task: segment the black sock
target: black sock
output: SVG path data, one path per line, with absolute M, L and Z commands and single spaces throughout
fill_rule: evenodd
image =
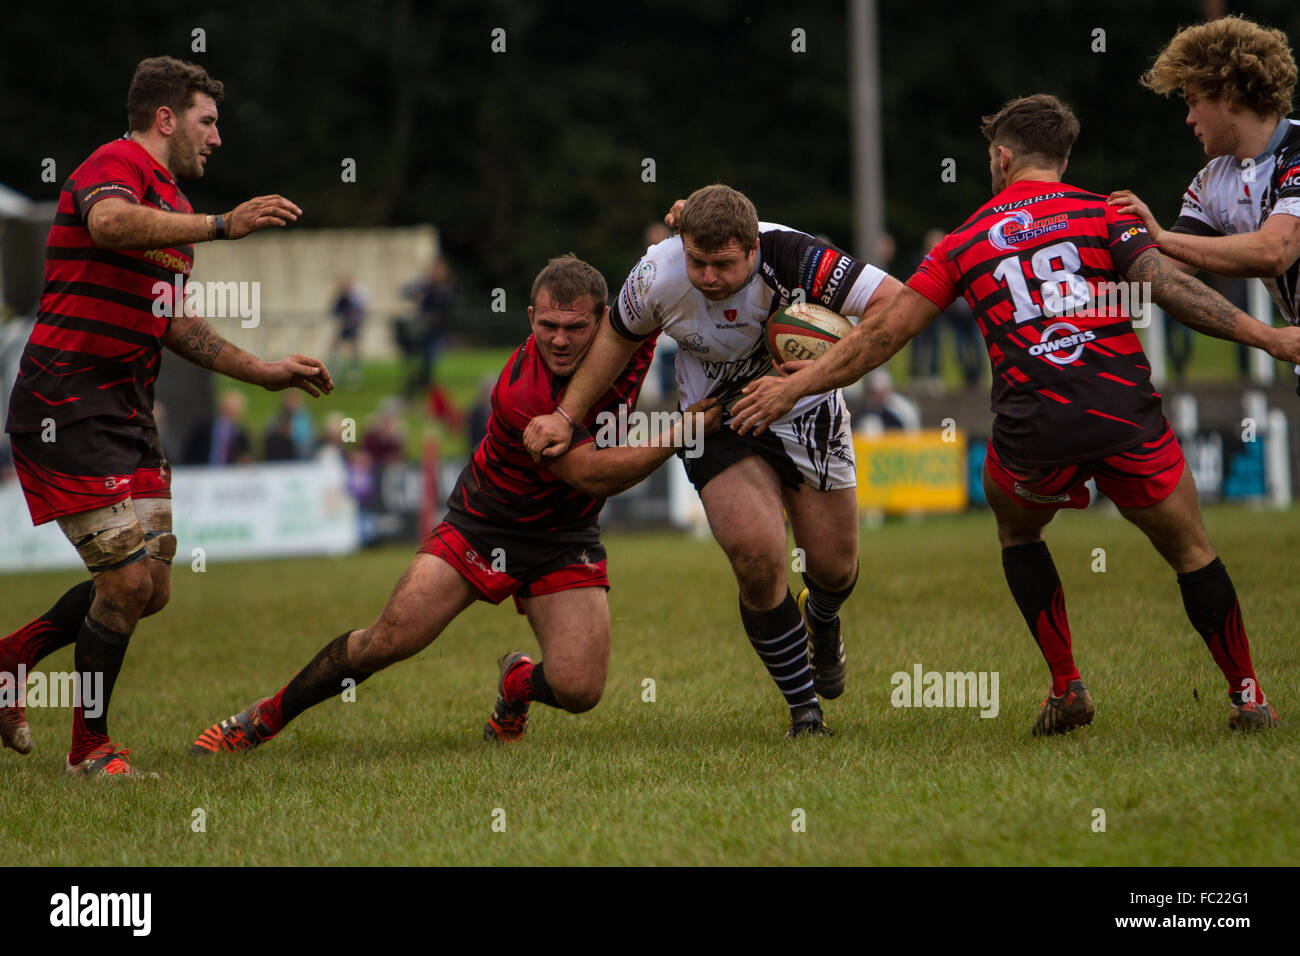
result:
M 561 707 L 552 690 L 546 680 L 543 667 L 544 661 L 538 661 L 532 668 L 529 678 L 530 685 L 529 700 L 557 708 Z
M 1258 688 L 1247 638 L 1236 592 L 1221 559 L 1217 558 L 1197 571 L 1181 573 L 1177 575 L 1187 616 L 1203 639 L 1229 684 L 1229 691 L 1236 703 L 1240 704 L 1248 690 L 1257 701 L 1265 699 Z
M 822 587 L 807 573 L 803 573 L 803 582 L 809 593 L 806 602 L 805 610 L 809 624 L 818 629 L 826 627 L 834 623 L 842 606 L 852 593 L 858 580 L 858 569 L 855 565 L 855 573 L 852 581 L 844 588 L 838 591 L 830 591 Z
M 94 593 L 93 581 L 88 579 L 77 584 L 63 594 L 49 611 L 4 639 L 5 649 L 16 664 L 23 664 L 30 670 L 37 662 L 51 653 L 76 641 L 83 622 L 89 613 Z
M 796 601 L 787 589 L 784 601 L 776 607 L 767 611 L 752 610 L 740 600 L 740 611 L 743 625 L 752 645 L 785 698 L 789 708 L 818 703 L 807 654 L 807 634 Z
M 74 662 L 80 688 L 79 699 L 74 710 L 74 755 L 83 740 L 79 730 L 98 737 L 108 737 L 107 718 L 112 692 L 132 634 L 118 632 L 95 621 L 88 614 L 83 620 L 75 645 Z M 93 691 L 98 697 L 93 701 L 95 714 L 91 716 L 82 708 L 82 700 L 87 700 Z M 93 686 L 87 686 L 88 681 L 94 682 Z
M 343 692 L 345 680 L 351 679 L 357 686 L 371 675 L 350 668 L 348 664 L 347 642 L 351 631 L 345 631 L 320 650 L 317 654 L 289 683 L 279 694 L 280 702 L 279 710 L 283 723 L 287 723 L 309 708 Z
M 1009 588 L 1049 668 L 1053 681 L 1051 694 L 1059 697 L 1065 693 L 1070 682 L 1080 678 L 1072 653 L 1072 644 L 1061 581 L 1046 542 L 1039 540 L 1003 548 L 1002 557 L 1004 572 Z

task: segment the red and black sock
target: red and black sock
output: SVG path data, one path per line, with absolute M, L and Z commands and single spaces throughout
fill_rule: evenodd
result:
M 545 678 L 543 660 L 517 667 L 508 674 L 504 683 L 505 699 L 509 702 L 517 703 L 521 701 L 537 702 L 557 708 L 561 707 Z
M 74 706 L 72 744 L 69 754 L 69 763 L 76 765 L 98 747 L 109 742 L 107 726 L 108 711 L 115 682 L 120 671 L 131 636 L 100 624 L 87 615 L 83 620 L 75 645 L 74 660 L 79 692 Z
M 807 633 L 795 599 L 787 590 L 784 601 L 772 609 L 765 611 L 753 610 L 740 601 L 740 610 L 743 626 L 754 648 L 791 709 L 818 703 L 807 653 Z
M 1053 696 L 1063 696 L 1070 682 L 1080 677 L 1072 656 L 1071 639 L 1062 586 L 1046 542 L 1038 541 L 1007 547 L 1002 550 L 1003 569 L 1011 592 L 1051 671 Z
M 83 622 L 89 613 L 94 591 L 92 580 L 85 580 L 68 590 L 50 610 L 0 641 L 0 669 L 16 668 L 20 664 L 29 670 L 39 661 L 51 653 L 76 641 Z
M 277 733 L 289 722 L 308 709 L 343 692 L 346 680 L 353 680 L 352 686 L 358 685 L 371 675 L 349 667 L 347 645 L 351 631 L 345 631 L 322 648 L 312 660 L 278 693 L 262 707 L 260 716 L 272 733 Z
M 1244 703 L 1246 691 L 1251 691 L 1254 700 L 1263 701 L 1264 697 L 1257 684 L 1247 638 L 1236 593 L 1228 574 L 1220 559 L 1216 558 L 1200 570 L 1178 574 L 1178 580 L 1187 616 L 1202 637 L 1229 684 L 1229 691 L 1235 703 Z

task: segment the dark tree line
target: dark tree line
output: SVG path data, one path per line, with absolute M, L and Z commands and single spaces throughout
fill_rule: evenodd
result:
M 676 0 L 648 5 L 389 0 L 366 3 L 241 3 L 183 8 L 148 0 L 97 7 L 93 19 L 31 6 L 7 10 L 0 41 L 4 137 L 0 137 L 0 181 L 34 198 L 54 198 L 59 185 L 40 182 L 41 159 L 54 157 L 61 181 L 92 148 L 124 131 L 126 85 L 139 58 L 165 53 L 200 62 L 228 86 L 220 124 L 224 145 L 189 194 L 197 209 L 227 208 L 252 195 L 278 190 L 306 209 L 303 228 L 435 223 L 470 304 L 485 305 L 494 286 L 521 294 L 546 257 L 572 250 L 592 260 L 616 285 L 638 255 L 643 228 L 675 198 L 706 182 L 727 181 L 750 194 L 763 217 L 822 234 L 851 249 L 848 15 L 844 4 L 755 4 L 722 0 Z M 1173 216 L 1182 190 L 1204 160 L 1177 104 L 1140 89 L 1136 78 L 1175 28 L 1201 19 L 1200 2 L 1048 1 L 920 4 L 881 0 L 879 24 L 887 228 L 899 241 L 895 269 L 905 269 L 927 227 L 953 227 L 988 195 L 987 157 L 978 119 L 1012 96 L 1048 90 L 1073 103 L 1084 126 L 1067 179 L 1100 192 L 1127 185 L 1149 197 L 1158 215 Z M 1288 0 L 1261 0 L 1234 8 L 1300 38 L 1300 9 Z M 356 160 L 357 182 L 341 181 L 343 159 Z M 941 181 L 943 160 L 955 160 L 956 182 Z M 795 28 L 805 31 L 806 53 L 791 50 Z M 193 30 L 202 28 L 207 51 L 192 52 Z M 492 51 L 495 28 L 504 29 L 505 52 Z

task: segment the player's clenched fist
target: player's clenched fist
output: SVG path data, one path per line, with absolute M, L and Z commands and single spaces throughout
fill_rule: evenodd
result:
M 549 414 L 533 418 L 526 427 L 523 435 L 524 447 L 536 462 L 544 457 L 551 458 L 564 454 L 568 449 L 571 441 L 572 427 L 566 418 L 557 411 Z
M 1276 359 L 1290 363 L 1300 365 L 1300 327 L 1292 326 L 1285 326 L 1274 330 L 1273 345 L 1266 350 Z
M 228 239 L 239 239 L 253 232 L 269 226 L 284 226 L 296 220 L 303 212 L 298 206 L 280 195 L 269 195 L 254 198 L 242 203 L 225 216 L 226 235 Z

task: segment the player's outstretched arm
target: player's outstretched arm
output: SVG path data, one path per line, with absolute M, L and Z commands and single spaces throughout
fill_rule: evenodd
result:
M 1300 362 L 1300 328 L 1288 327 L 1280 329 L 1259 321 L 1238 309 L 1218 293 L 1175 268 L 1171 262 L 1155 249 L 1147 249 L 1135 258 L 1124 276 L 1130 281 L 1148 283 L 1154 301 L 1184 325 L 1204 334 L 1262 349 L 1278 359 L 1294 363 Z
M 1107 202 L 1122 213 L 1136 216 L 1142 220 L 1152 238 L 1166 255 L 1188 265 L 1192 270 L 1203 269 L 1222 276 L 1271 278 L 1280 275 L 1300 257 L 1300 218 L 1284 214 L 1271 215 L 1258 231 L 1229 236 L 1202 236 L 1164 229 L 1157 223 L 1146 204 L 1130 190 L 1120 190 L 1110 195 Z
M 251 199 L 220 217 L 210 215 L 169 212 L 131 203 L 119 198 L 104 199 L 92 206 L 87 217 L 87 227 L 97 248 L 111 250 L 134 250 L 166 248 L 222 238 L 238 239 L 267 226 L 284 226 L 301 216 L 301 209 L 284 197 L 272 195 Z
M 591 344 L 578 370 L 573 376 L 557 408 L 563 410 L 531 419 L 523 434 L 525 448 L 535 461 L 564 454 L 569 448 L 574 423 L 580 423 L 592 406 L 612 385 L 641 343 L 621 335 L 612 328 L 607 308 Z
M 907 287 L 900 285 L 899 290 L 886 307 L 873 313 L 870 308 L 852 332 L 816 360 L 788 377 L 764 377 L 746 386 L 743 397 L 735 404 L 731 427 L 740 434 L 761 434 L 770 424 L 787 414 L 799 398 L 848 385 L 884 363 L 940 314 L 940 310 L 927 298 Z
M 547 468 L 567 484 L 593 497 L 609 497 L 626 490 L 650 475 L 681 448 L 691 451 L 708 435 L 718 431 L 722 420 L 722 409 L 715 398 L 706 398 L 689 407 L 678 421 L 646 445 L 597 448 L 594 442 L 585 443 L 546 463 Z
M 275 362 L 266 362 L 235 346 L 217 334 L 203 318 L 186 314 L 173 319 L 163 341 L 172 351 L 195 364 L 235 379 L 257 385 L 272 391 L 296 386 L 316 398 L 333 390 L 332 378 L 324 364 L 316 359 L 295 354 Z

